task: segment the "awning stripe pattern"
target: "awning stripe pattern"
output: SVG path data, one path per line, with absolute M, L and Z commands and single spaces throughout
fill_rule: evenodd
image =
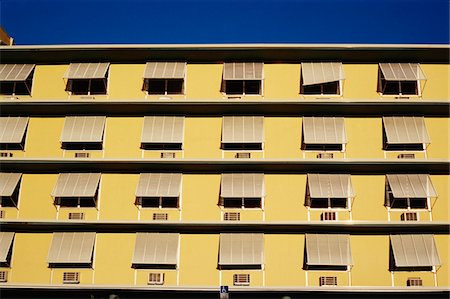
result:
M 133 264 L 162 265 L 177 265 L 179 252 L 179 233 L 137 233 L 134 254 L 132 260 Z
M 388 145 L 389 144 L 429 144 L 430 140 L 423 116 L 421 117 L 383 117 L 383 123 Z
M 101 173 L 60 173 L 56 184 L 51 194 L 52 197 L 94 197 L 98 189 Z
M 309 194 L 311 198 L 351 198 L 355 197 L 352 185 L 351 176 L 344 174 L 308 174 L 307 177 L 308 184 Z
M 28 78 L 35 67 L 35 64 L 0 64 L 0 81 L 24 81 Z
M 141 173 L 139 181 L 136 192 L 136 197 L 180 197 L 181 191 L 182 173 Z
M 264 117 L 256 116 L 224 116 L 222 124 L 222 143 L 264 143 Z
M 224 63 L 223 72 L 223 80 L 260 80 L 264 79 L 263 67 L 263 63 L 259 62 L 235 62 L 233 63 Z
M 353 264 L 349 235 L 343 234 L 306 234 L 306 244 L 307 264 L 313 266 L 349 266 Z
M 0 263 L 3 263 L 7 262 L 7 258 L 15 233 L 13 232 L 0 232 Z
M 64 76 L 64 78 L 71 79 L 101 79 L 105 78 L 109 67 L 110 63 L 70 63 L 69 67 Z
M 144 124 L 142 134 L 142 143 L 183 143 L 184 137 L 184 117 L 155 116 L 148 117 L 144 117 Z
M 103 140 L 104 129 L 106 121 L 106 116 L 76 116 L 74 117 L 66 117 L 63 130 L 61 136 L 61 142 L 102 142 Z
M 346 79 L 341 62 L 318 62 L 314 63 L 310 62 L 307 63 L 301 63 L 301 68 L 303 81 L 303 85 L 311 85 L 332 82 Z
M 265 191 L 264 174 L 256 173 L 257 174 L 237 173 L 232 174 L 222 174 L 221 179 L 221 194 L 220 194 L 222 198 L 261 198 L 265 196 Z
M 302 117 L 303 135 L 303 142 L 306 144 L 347 144 L 347 138 L 345 129 L 344 118 L 340 117 Z
M 264 262 L 264 235 L 256 233 L 220 233 L 219 265 L 225 266 L 240 265 L 262 265 Z
M 420 66 L 418 63 L 380 63 L 379 65 L 385 80 L 390 81 L 410 81 L 425 80 L 427 79 Z
M 396 267 L 424 267 L 441 266 L 441 261 L 437 249 L 433 235 L 409 234 L 403 235 L 390 235 L 390 239 L 395 262 Z
M 186 62 L 147 62 L 143 77 L 145 79 L 184 79 L 186 70 Z
M 9 144 L 17 143 L 21 143 L 28 125 L 29 117 L 0 117 L 0 143 Z
M 0 173 L 0 196 L 8 197 L 12 196 L 12 195 L 18 184 L 22 175 L 22 173 L 2 173 L 4 172 Z
M 430 176 L 426 174 L 387 174 L 386 177 L 391 190 L 395 198 L 417 198 L 438 197 L 437 193 L 432 183 Z
M 53 233 L 53 237 L 48 256 L 48 263 L 52 264 L 65 263 L 73 263 L 82 264 L 91 263 L 93 252 L 96 233 L 84 232 L 79 232 L 73 233 L 65 232 L 63 233 Z

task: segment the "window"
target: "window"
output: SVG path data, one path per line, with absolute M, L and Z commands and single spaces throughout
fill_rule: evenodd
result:
M 60 173 L 57 182 L 51 194 L 54 199 L 55 205 L 62 207 L 97 207 L 98 188 L 101 176 L 100 173 Z
M 55 268 L 88 268 L 92 267 L 95 238 L 96 234 L 89 232 L 65 232 L 61 233 L 53 233 L 53 237 L 48 256 L 48 262 L 50 267 Z
M 77 116 L 73 117 L 66 117 L 65 120 L 63 130 L 61 136 L 61 148 L 68 150 L 101 150 L 103 147 L 103 140 L 106 117 L 102 116 Z
M 322 62 L 320 63 L 302 63 L 301 66 L 300 93 L 306 95 L 342 95 L 342 82 L 345 78 L 342 63 L 330 63 Z
M 11 263 L 12 251 L 12 245 L 15 234 L 14 232 L 0 232 L 0 245 L 1 243 L 0 250 L 0 267 L 10 267 Z
M 184 132 L 184 117 L 150 116 L 148 116 L 144 118 L 144 123 L 141 141 L 141 148 L 148 150 L 183 150 Z
M 302 142 L 301 149 L 307 151 L 335 151 L 340 152 L 345 151 L 345 146 L 347 142 L 344 120 L 344 118 L 332 117 L 303 117 L 302 122 Z
M 132 260 L 132 264 L 134 268 L 161 269 L 176 269 L 178 265 L 179 247 L 179 233 L 137 233 L 136 238 L 134 254 Z
M 305 206 L 311 209 L 350 209 L 349 199 L 354 198 L 355 196 L 353 189 L 350 175 L 328 174 L 307 174 L 307 183 L 305 201 Z
M 306 234 L 305 239 L 304 270 L 346 271 L 353 265 L 350 243 L 350 239 L 349 235 L 341 234 Z
M 383 117 L 383 150 L 388 151 L 422 151 L 426 150 L 426 146 L 430 144 L 430 140 L 425 123 L 424 118 L 422 117 Z
M 264 117 L 252 116 L 224 116 L 222 123 L 222 137 L 221 148 L 224 150 L 262 150 L 264 142 Z
M 226 208 L 262 208 L 262 201 L 265 195 L 265 191 L 264 174 L 222 174 L 221 183 L 220 203 L 218 204 Z
M 255 233 L 220 233 L 219 250 L 219 268 L 223 270 L 232 269 L 262 269 L 264 250 L 264 235 Z
M 0 150 L 24 150 L 25 148 L 26 135 L 29 121 L 29 117 L 0 117 Z
M 67 80 L 66 87 L 66 91 L 71 95 L 96 95 L 107 94 L 107 90 L 109 67 L 110 63 L 71 63 L 67 71 L 63 77 Z
M 136 192 L 136 205 L 143 208 L 179 208 L 179 200 L 181 193 L 181 187 L 182 175 L 174 173 L 141 173 Z
M 262 83 L 264 78 L 263 71 L 263 63 L 224 63 L 222 83 L 221 91 L 227 95 L 262 95 Z
M 146 64 L 146 68 L 144 72 L 144 81 L 142 89 L 146 94 L 159 95 L 169 95 L 184 94 L 184 85 L 186 69 L 186 62 L 149 62 Z
M 0 64 L 0 94 L 16 96 L 17 95 L 31 95 L 32 86 L 35 64 Z
M 429 209 L 429 199 L 432 197 L 436 198 L 437 194 L 431 181 L 428 175 L 418 174 L 398 175 L 392 174 L 386 176 L 385 206 L 391 209 Z
M 19 190 L 22 173 L 0 173 L 0 207 L 18 207 L 19 194 Z
M 383 95 L 396 95 L 400 96 L 405 95 L 420 95 L 420 80 L 427 80 L 419 64 L 415 63 L 379 63 L 378 79 L 378 92 Z

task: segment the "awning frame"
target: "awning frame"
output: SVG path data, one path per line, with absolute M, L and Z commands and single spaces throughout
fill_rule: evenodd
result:
M 264 250 L 264 234 L 260 233 L 221 233 L 219 240 L 219 247 L 218 266 L 219 270 L 244 269 L 263 270 L 265 257 Z M 243 246 L 243 242 L 251 240 L 251 246 Z
M 422 152 L 426 154 L 427 148 L 431 143 L 424 117 L 412 117 L 399 116 L 395 117 L 382 117 L 383 150 L 393 152 Z M 408 127 L 406 122 L 413 122 L 416 128 L 421 129 L 416 131 L 417 135 L 416 138 L 422 138 L 421 142 L 414 142 L 406 140 L 401 142 L 397 140 L 392 140 L 393 135 L 391 131 L 391 140 L 389 140 L 389 136 L 388 131 L 395 129 L 397 139 L 399 135 L 398 131 L 399 127 L 395 124 L 402 120 L 404 127 Z M 421 149 L 415 147 L 418 145 L 421 145 Z M 406 134 L 406 136 L 410 136 L 410 134 Z
M 221 141 L 221 147 L 222 151 L 229 151 L 227 150 L 238 152 L 242 151 L 245 152 L 260 152 L 264 151 L 265 136 L 264 123 L 264 116 L 222 116 Z M 253 135 L 250 139 L 245 133 L 245 127 L 250 125 L 250 119 L 252 128 L 253 126 L 252 135 Z M 239 133 L 242 129 L 242 140 L 238 140 L 234 137 L 235 133 Z M 230 125 L 230 121 L 232 124 L 231 130 L 226 131 L 226 126 Z M 242 121 L 242 127 L 235 125 L 235 121 L 239 123 Z M 259 122 L 262 122 L 261 128 L 258 127 Z M 234 136 L 228 141 L 230 134 Z M 260 135 L 261 138 L 257 138 L 256 135 Z
M 142 232 L 136 234 L 136 237 L 134 251 L 132 259 L 132 267 L 136 269 L 156 269 L 175 270 L 179 271 L 180 255 L 180 246 L 181 241 L 180 234 L 176 233 L 154 233 Z M 149 262 L 143 261 L 137 261 L 136 256 L 138 245 L 139 240 L 144 242 L 146 246 L 148 241 L 149 242 L 151 238 L 157 238 L 163 236 L 165 239 L 163 244 L 167 246 L 170 239 L 176 237 L 177 241 L 177 246 L 176 250 L 175 263 L 170 262 L 156 263 Z M 156 247 L 154 251 L 157 251 Z
M 13 138 L 15 140 L 4 140 L 0 144 L 1 149 L 8 150 L 24 150 L 25 148 L 26 141 L 29 122 L 29 117 L 13 117 L 7 116 L 9 117 L 1 117 L 2 123 L 6 118 L 6 124 L 9 125 L 4 127 L 5 133 L 9 126 L 11 126 L 10 121 L 15 121 L 14 127 L 12 131 L 14 132 L 18 132 L 20 133 L 12 136 L 17 136 L 15 135 L 21 136 L 20 140 Z M 23 127 L 16 131 L 17 126 Z M 3 135 L 2 138 L 3 139 Z
M 170 152 L 177 151 L 183 151 L 185 132 L 185 116 L 144 116 L 144 123 L 141 132 L 141 149 L 145 150 L 166 151 Z M 172 121 L 174 126 L 178 118 L 179 122 L 182 118 L 181 133 L 181 140 L 174 140 L 176 141 L 168 140 L 162 140 L 164 139 L 152 141 L 144 140 L 144 137 L 148 138 L 145 133 L 151 126 L 147 123 L 152 119 L 150 118 L 154 118 L 155 123 L 158 120 L 164 124 L 168 120 Z M 161 133 L 164 133 L 165 126 L 163 125 L 161 128 Z M 171 133 L 174 135 L 175 131 Z
M 22 68 L 28 68 L 28 70 L 26 70 L 26 77 L 24 76 L 18 79 L 14 78 L 10 79 L 11 78 L 5 78 L 4 80 L 0 80 L 0 83 L 5 84 L 13 84 L 13 91 L 11 95 L 14 97 L 16 96 L 16 90 L 17 84 L 24 84 L 28 92 L 28 96 L 31 96 L 31 94 L 33 79 L 35 67 L 37 65 L 33 64 L 14 64 L 13 69 L 18 66 L 22 66 Z M 2 64 L 1 66 L 7 64 Z
M 377 90 L 381 95 L 386 96 L 398 96 L 402 97 L 402 96 L 406 97 L 415 96 L 421 97 L 427 82 L 427 79 L 422 70 L 419 63 L 379 63 L 378 70 L 378 86 Z M 383 65 L 387 67 L 388 64 L 391 68 L 391 64 L 397 64 L 401 69 L 407 65 L 411 68 L 411 65 L 415 65 L 418 71 L 416 78 L 410 80 L 394 78 L 387 78 L 383 70 Z M 417 85 L 417 94 L 403 94 L 401 91 L 402 82 L 410 82 L 415 81 Z M 385 90 L 387 86 L 386 82 L 398 82 L 399 94 L 385 94 Z
M 69 67 L 63 77 L 63 81 L 66 86 L 65 90 L 69 95 L 69 97 L 73 95 L 84 95 L 91 96 L 91 90 L 92 80 L 100 80 L 103 82 L 105 89 L 105 93 L 99 94 L 102 95 L 108 95 L 109 93 L 108 87 L 110 63 L 98 63 L 98 65 L 103 64 L 107 64 L 104 74 L 102 77 L 89 78 L 80 78 L 82 77 L 70 78 L 69 75 L 70 69 L 72 65 L 77 64 L 92 64 L 90 63 L 70 63 Z M 75 93 L 70 89 L 74 88 L 72 87 L 74 80 L 79 81 L 87 81 L 88 83 L 88 88 L 87 93 Z
M 17 173 L 19 174 L 13 173 L 1 173 L 1 175 L 10 175 L 10 179 L 12 179 L 17 182 L 15 182 L 15 186 L 12 191 L 13 192 L 7 192 L 11 194 L 9 196 L 5 195 L 4 196 L 0 196 L 0 207 L 3 207 L 3 200 L 4 198 L 8 198 L 16 209 L 18 210 L 18 204 L 20 195 L 20 191 L 22 183 L 22 173 Z M 15 177 L 12 176 L 16 175 L 15 176 Z
M 51 194 L 53 198 L 53 203 L 57 210 L 58 213 L 61 208 L 94 208 L 99 212 L 99 196 L 101 185 L 101 172 L 99 175 L 99 179 L 93 196 L 56 196 L 54 193 L 58 185 L 59 178 L 61 174 L 68 174 L 66 173 L 61 173 L 58 175 L 58 179 Z M 82 202 L 92 200 L 93 205 L 88 205 L 86 206 L 82 205 Z M 77 203 L 75 207 L 72 202 L 76 198 Z M 68 201 L 71 205 L 64 202 Z M 68 173 L 71 174 L 78 174 L 76 173 Z M 89 174 L 95 174 L 94 172 Z
M 345 119 L 342 117 L 302 117 L 301 148 L 303 152 L 311 152 L 344 153 L 345 156 L 346 146 L 348 142 L 345 126 Z M 313 135 L 316 140 L 312 141 L 306 140 L 305 136 Z M 332 128 L 335 134 L 330 137 L 337 140 L 330 140 L 329 132 Z M 329 123 L 331 120 L 334 126 L 330 128 Z M 319 137 L 316 137 L 316 131 L 319 131 Z M 316 139 L 324 139 L 322 141 Z M 312 125 L 312 128 L 308 127 Z
M 345 271 L 350 273 L 351 269 L 353 266 L 353 260 L 351 248 L 350 235 L 346 234 L 338 234 L 334 235 L 330 234 L 305 234 L 304 258 L 303 263 L 303 269 L 309 271 Z M 330 263 L 320 261 L 317 263 L 309 260 L 312 259 L 311 254 L 308 254 L 308 247 L 314 245 L 309 243 L 315 241 L 312 239 L 321 237 L 319 238 L 327 239 L 327 243 L 328 247 L 329 247 L 329 240 L 334 238 L 337 239 L 338 243 L 344 239 L 347 247 L 347 249 L 343 248 L 343 252 L 347 254 L 347 256 L 340 256 L 342 260 L 343 257 L 348 259 L 347 263 L 341 263 L 333 264 L 331 260 Z M 330 250 L 331 248 L 317 248 L 315 253 L 320 253 L 320 251 L 327 251 L 328 255 L 326 256 L 331 259 L 331 254 L 336 252 Z M 342 249 L 339 244 L 339 249 Z M 319 243 L 323 246 L 323 243 Z
M 95 257 L 97 234 L 90 232 L 54 232 L 52 238 L 48 254 L 47 261 L 50 268 L 93 268 L 93 265 Z M 71 239 L 70 244 L 69 253 L 65 252 L 65 258 L 60 258 L 62 244 L 69 245 L 69 241 L 64 241 L 65 237 Z M 75 257 L 70 256 L 72 249 L 79 250 L 78 255 L 78 260 L 71 259 Z M 89 256 L 89 261 L 85 260 L 80 260 L 81 254 Z M 54 259 L 55 250 L 58 249 L 57 245 L 59 245 L 59 250 L 57 252 L 57 260 Z M 86 244 L 90 246 L 83 248 L 88 250 L 84 252 L 81 246 Z M 74 238 L 79 242 L 81 237 L 81 244 L 74 242 Z M 56 245 L 53 243 L 57 241 Z
M 0 264 L 4 264 L 6 265 L 1 265 L 1 267 L 8 266 L 10 266 L 11 258 L 12 253 L 14 244 L 15 232 L 0 232 L 0 241 L 1 239 L 0 248 L 0 253 L 1 257 L 0 260 Z

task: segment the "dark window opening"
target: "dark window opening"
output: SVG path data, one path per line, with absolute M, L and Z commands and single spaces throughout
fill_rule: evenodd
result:
M 34 73 L 34 69 L 25 81 L 0 81 L 0 94 L 7 95 L 31 95 L 32 86 Z
M 261 208 L 262 206 L 262 202 L 261 198 L 223 198 L 222 203 L 223 201 L 223 207 L 226 208 Z
M 394 209 L 427 209 L 428 207 L 428 202 L 427 198 L 395 198 L 388 182 L 386 182 L 385 201 L 385 206 Z
M 93 197 L 56 197 L 55 200 L 55 205 L 59 205 L 61 207 L 96 207 L 97 199 L 97 194 Z
M 262 143 L 222 143 L 222 149 L 225 150 L 262 150 Z
M 347 208 L 347 198 L 312 198 L 310 201 L 310 208 L 326 209 L 331 208 Z
M 247 95 L 245 94 L 254 95 L 260 95 L 261 93 L 261 80 L 226 80 L 221 84 L 223 85 L 222 90 L 222 92 L 224 92 L 228 95 Z
M 160 264 L 132 264 L 132 267 L 136 269 L 153 269 L 158 270 L 156 269 L 166 270 L 164 269 L 171 270 L 175 270 L 177 266 L 176 265 Z
M 425 150 L 424 144 L 422 143 L 418 143 L 398 144 L 389 144 L 387 138 L 386 131 L 383 124 L 383 150 L 388 151 L 421 151 Z
M 339 95 L 340 93 L 340 82 L 338 81 L 329 82 L 317 84 L 309 85 L 303 85 L 303 79 L 301 79 L 301 88 L 300 92 L 301 94 L 310 95 Z
M 145 79 L 143 85 L 143 91 L 145 91 L 149 94 L 160 95 L 183 94 L 184 84 L 184 79 Z
M 61 148 L 67 150 L 102 150 L 103 148 L 103 143 L 101 142 L 62 142 Z
M 107 94 L 107 79 L 105 78 L 103 79 L 69 79 L 66 86 L 66 91 L 67 91 L 74 95 L 86 95 Z
M 385 80 L 383 73 L 379 69 L 379 78 L 377 91 L 384 95 L 419 95 L 419 90 L 418 81 L 389 81 Z
M 87 269 L 92 268 L 92 259 L 91 262 L 85 263 L 49 263 L 49 268 L 60 268 L 58 269 L 67 268 L 82 268 Z
M 179 198 L 177 197 L 142 197 L 137 199 L 135 204 L 140 205 L 144 208 L 178 208 L 179 206 Z
M 182 143 L 141 143 L 141 149 L 150 150 L 182 150 Z
M 315 143 L 317 144 L 305 143 L 304 140 L 304 136 L 305 134 L 302 128 L 302 137 L 301 150 L 312 151 L 320 151 L 318 152 L 325 151 L 343 151 L 344 149 L 344 144 L 321 144 Z
M 262 269 L 261 265 L 220 265 L 219 264 L 218 269 L 223 270 L 258 270 Z

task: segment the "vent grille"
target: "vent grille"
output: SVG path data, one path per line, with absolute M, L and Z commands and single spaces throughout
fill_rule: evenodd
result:
M 413 159 L 415 158 L 415 154 L 399 154 L 398 157 L 398 159 Z
M 406 212 L 401 214 L 401 221 L 418 221 L 418 213 L 414 212 Z
M 0 271 L 0 282 L 7 282 L 8 274 L 8 272 L 6 271 Z
M 77 152 L 79 153 L 75 153 L 75 158 L 88 158 L 90 157 L 90 153 L 86 152 Z
M 317 153 L 317 158 L 320 159 L 332 159 L 333 157 L 333 153 L 319 153 L 318 155 Z
M 160 157 L 165 159 L 167 158 L 172 159 L 170 158 L 175 158 L 175 152 L 162 152 Z
M 85 215 L 83 214 L 85 213 L 77 212 L 72 212 L 74 213 L 69 213 L 68 215 L 68 219 L 73 220 L 83 220 Z
M 13 157 L 13 153 L 9 152 L 0 152 L 0 157 Z
M 337 277 L 335 276 L 321 276 L 319 279 L 319 285 L 322 286 L 337 286 Z
M 412 277 L 407 279 L 407 286 L 423 286 L 423 282 L 421 278 L 419 277 Z
M 153 220 L 168 220 L 168 214 L 166 213 L 153 213 Z
M 163 285 L 164 283 L 164 273 L 149 273 L 148 280 L 148 284 L 151 285 Z
M 245 153 L 236 153 L 235 158 L 242 158 L 246 159 L 251 158 L 251 153 L 243 152 Z
M 6 217 L 6 211 L 2 210 L 0 212 L 0 219 L 2 219 Z
M 337 220 L 337 213 L 335 212 L 323 212 L 321 215 L 321 220 L 324 221 L 333 221 Z
M 79 279 L 79 272 L 64 272 L 63 275 L 63 283 L 66 284 L 77 284 L 80 282 Z
M 250 284 L 250 274 L 234 274 L 233 277 L 233 284 L 236 286 L 249 286 Z
M 224 220 L 227 221 L 240 221 L 240 212 L 225 212 L 224 215 Z

